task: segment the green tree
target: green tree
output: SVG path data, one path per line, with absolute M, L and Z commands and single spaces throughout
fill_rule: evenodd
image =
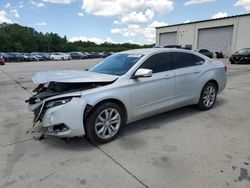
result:
M 142 45 L 126 43 L 120 44 L 116 44 L 105 42 L 99 45 L 93 42 L 89 41 L 81 41 L 69 42 L 66 37 L 67 36 L 62 37 L 55 33 L 47 33 L 43 34 L 42 32 L 38 32 L 32 28 L 26 27 L 16 24 L 8 24 L 4 23 L 0 25 L 0 51 L 7 52 L 13 51 L 14 52 L 59 52 L 80 51 L 84 52 L 99 51 L 99 52 L 106 51 L 115 52 L 139 48 L 149 48 L 154 46 L 152 45 Z

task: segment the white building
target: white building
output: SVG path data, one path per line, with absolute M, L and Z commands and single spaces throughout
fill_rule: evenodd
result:
M 243 48 L 250 48 L 250 14 L 242 14 L 244 15 L 239 15 L 228 17 L 208 20 L 198 21 L 167 26 L 159 27 L 156 28 L 156 45 L 164 46 L 169 45 L 180 45 L 184 47 L 190 48 L 194 50 L 197 49 L 207 49 L 213 52 L 218 52 L 222 51 L 227 57 L 231 54 Z

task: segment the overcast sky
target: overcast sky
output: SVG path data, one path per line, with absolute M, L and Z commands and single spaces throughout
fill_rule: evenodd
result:
M 118 43 L 123 42 L 130 42 L 142 44 L 155 43 L 155 27 L 160 26 L 207 19 L 222 17 L 246 13 L 250 12 L 250 0 L 0 0 L 0 23 L 4 22 L 13 23 L 18 23 L 22 25 L 32 27 L 39 31 L 46 32 L 54 32 L 62 36 L 66 35 L 68 39 L 72 41 L 77 40 L 90 40 L 99 43 L 106 41 Z

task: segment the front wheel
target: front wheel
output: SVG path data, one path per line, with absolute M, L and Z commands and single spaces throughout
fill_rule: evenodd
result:
M 217 89 L 218 89 L 216 85 L 214 83 L 210 82 L 206 84 L 203 88 L 201 92 L 200 99 L 199 98 L 199 103 L 197 105 L 200 110 L 208 110 L 212 108 L 216 101 L 217 95 Z
M 111 102 L 107 102 L 100 105 L 92 112 L 91 113 L 89 117 L 87 118 L 85 127 L 87 136 L 93 143 L 106 143 L 111 141 L 115 139 L 116 136 L 118 136 L 122 126 L 124 125 L 124 113 L 119 105 L 116 104 Z

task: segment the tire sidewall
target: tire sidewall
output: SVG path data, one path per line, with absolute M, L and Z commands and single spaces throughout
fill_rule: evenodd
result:
M 107 102 L 99 105 L 94 109 L 90 113 L 89 117 L 87 117 L 85 128 L 87 136 L 93 143 L 106 143 L 111 141 L 115 139 L 119 134 L 125 122 L 124 119 L 124 113 L 119 105 L 116 104 L 111 102 Z M 109 108 L 113 108 L 117 110 L 120 115 L 121 121 L 121 123 L 119 129 L 116 133 L 115 135 L 110 138 L 106 139 L 100 138 L 97 134 L 95 128 L 95 123 L 97 118 L 100 114 L 102 112 L 106 109 L 108 109 Z

